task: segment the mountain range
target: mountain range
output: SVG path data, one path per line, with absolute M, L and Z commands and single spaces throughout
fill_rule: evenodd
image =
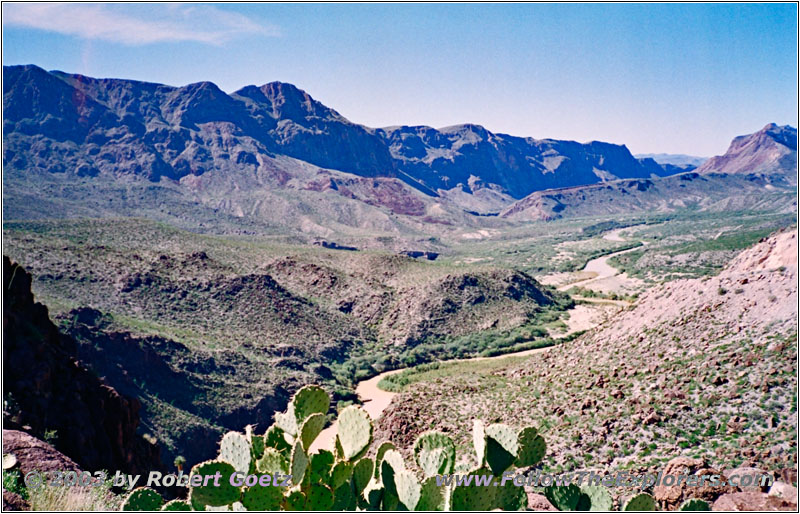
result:
M 121 79 L 99 79 L 26 65 L 3 67 L 5 216 L 10 218 L 73 217 L 79 215 L 140 215 L 189 223 L 205 218 L 220 224 L 219 218 L 265 225 L 275 230 L 294 229 L 318 235 L 355 228 L 394 232 L 423 232 L 432 225 L 469 226 L 486 224 L 485 215 L 517 219 L 548 219 L 586 212 L 596 195 L 613 193 L 618 209 L 654 208 L 654 200 L 663 208 L 720 206 L 731 194 L 742 195 L 741 179 L 727 176 L 758 173 L 756 189 L 796 185 L 796 128 L 769 125 L 754 135 L 737 137 L 726 155 L 710 159 L 697 168 L 701 182 L 680 174 L 695 171 L 694 161 L 634 157 L 625 146 L 595 141 L 587 143 L 518 137 L 493 133 L 478 125 L 466 124 L 437 129 L 425 126 L 370 128 L 352 122 L 291 84 L 277 82 L 245 87 L 229 95 L 208 81 L 177 87 Z M 692 193 L 687 200 L 663 197 L 690 186 Z M 537 212 L 520 215 L 534 204 Z

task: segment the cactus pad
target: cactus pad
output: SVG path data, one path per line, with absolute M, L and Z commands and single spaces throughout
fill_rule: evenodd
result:
M 441 511 L 445 510 L 445 496 L 446 488 L 436 484 L 436 477 L 429 477 L 422 482 L 421 487 L 419 502 L 417 503 L 416 510 L 423 511 Z
M 711 511 L 711 506 L 705 501 L 697 498 L 687 500 L 680 506 L 679 511 Z
M 517 487 L 511 482 L 507 481 L 505 485 L 499 486 L 496 489 L 495 495 L 494 508 L 498 508 L 504 511 L 516 511 L 523 510 L 527 507 L 528 499 L 524 487 Z
M 191 487 L 191 496 L 194 503 L 210 506 L 217 506 L 228 505 L 239 499 L 241 490 L 229 484 L 230 477 L 235 471 L 232 465 L 224 461 L 207 461 L 195 465 L 191 470 L 190 475 L 199 475 L 206 476 L 215 475 L 218 471 L 221 476 L 218 487 L 214 485 L 213 480 L 209 480 L 207 485 L 202 485 L 198 487 Z
M 282 474 L 288 473 L 288 461 L 285 456 L 273 448 L 265 448 L 263 455 L 256 463 L 256 470 L 261 473 L 267 473 L 271 475 Z
M 325 415 L 320 413 L 313 413 L 303 422 L 300 431 L 300 439 L 303 444 L 304 449 L 308 450 L 313 442 L 323 429 L 326 421 Z
M 360 494 L 363 492 L 373 475 L 374 467 L 373 461 L 369 458 L 362 458 L 354 465 L 352 474 L 353 480 L 353 484 L 356 494 Z
M 264 436 L 264 445 L 269 448 L 273 448 L 284 454 L 288 458 L 290 455 L 292 446 L 289 443 L 286 438 L 284 430 L 275 423 L 266 432 Z
M 338 420 L 337 432 L 338 438 L 343 454 L 344 459 L 348 460 L 352 460 L 358 456 L 367 449 L 372 439 L 372 435 L 373 427 L 368 414 L 364 409 L 356 406 L 349 406 L 340 413 Z
M 161 508 L 161 511 L 191 511 L 192 509 L 191 505 L 185 500 L 180 500 L 176 499 L 168 502 Z
M 334 462 L 334 456 L 330 451 L 322 450 L 317 453 L 310 455 L 309 474 L 311 483 L 321 483 L 330 484 L 330 476 Z
M 650 495 L 646 493 L 641 493 L 629 499 L 625 504 L 622 510 L 625 511 L 653 511 L 657 510 L 656 504 L 654 498 Z
M 131 492 L 123 502 L 122 511 L 155 511 L 160 509 L 164 502 L 159 493 L 148 487 L 139 487 Z
M 474 482 L 469 485 L 456 486 L 453 490 L 451 500 L 451 509 L 458 511 L 476 511 L 474 510 L 486 511 L 493 510 L 495 503 L 496 487 L 475 486 Z M 470 471 L 468 474 L 475 476 L 481 476 L 492 475 L 492 471 L 485 467 Z
M 582 492 L 578 486 L 571 484 L 567 486 L 549 486 L 544 488 L 544 495 L 552 505 L 561 511 L 572 511 L 576 510 L 581 498 Z
M 389 450 L 396 450 L 396 446 L 390 442 L 386 441 L 381 443 L 376 451 L 374 477 L 377 478 L 380 476 L 380 467 L 383 460 L 384 454 Z
M 517 438 L 518 436 L 518 431 L 506 425 L 500 424 L 494 424 L 486 427 L 486 460 L 492 470 L 496 475 L 500 475 L 512 465 L 516 459 L 518 448 Z
M 450 437 L 440 432 L 431 431 L 421 434 L 417 439 L 414 446 L 414 454 L 417 463 L 424 473 L 427 478 L 438 474 L 451 474 L 455 463 L 455 445 Z
M 517 457 L 515 464 L 519 467 L 528 467 L 537 465 L 544 457 L 546 450 L 546 444 L 544 438 L 538 434 L 536 429 L 532 427 L 526 427 L 519 432 L 517 439 L 518 446 Z
M 485 427 L 482 421 L 476 418 L 473 423 L 473 443 L 478 463 L 478 467 L 482 467 L 485 461 L 486 455 L 486 438 Z
M 420 499 L 421 493 L 421 486 L 412 472 L 405 470 L 398 472 L 395 476 L 395 485 L 399 501 L 409 510 L 415 510 Z
M 295 484 L 299 484 L 303 481 L 307 467 L 308 467 L 309 461 L 308 457 L 304 450 L 300 441 L 296 441 L 292 451 L 290 467 L 290 473 L 292 476 L 292 482 Z
M 590 511 L 610 511 L 613 507 L 613 500 L 609 492 L 607 487 L 601 486 L 584 485 L 580 487 L 583 496 L 586 496 L 587 501 L 582 501 L 579 503 L 588 503 Z
M 251 446 L 246 436 L 238 432 L 228 432 L 223 437 L 220 443 L 219 459 L 229 463 L 233 466 L 235 470 L 245 474 L 249 473 L 251 460 Z
M 311 415 L 317 413 L 325 415 L 328 411 L 330 406 L 330 399 L 326 391 L 318 386 L 314 385 L 305 386 L 296 392 L 292 400 L 293 410 L 297 426 L 301 427 L 304 421 Z
M 304 510 L 313 511 L 326 511 L 331 510 L 334 502 L 334 496 L 332 491 L 327 486 L 320 484 L 312 484 L 309 488 L 306 494 L 307 496 Z
M 295 407 L 293 402 L 290 402 L 287 407 L 287 411 L 282 413 L 276 413 L 274 424 L 278 427 L 285 433 L 294 436 L 297 434 L 299 428 L 295 412 Z
M 253 486 L 245 488 L 241 501 L 244 507 L 250 511 L 270 511 L 279 510 L 283 499 L 283 489 L 272 485 L 264 486 L 257 484 Z
M 353 472 L 353 464 L 346 461 L 336 461 L 331 471 L 329 484 L 334 491 L 348 482 Z
M 296 511 L 305 510 L 306 497 L 304 493 L 298 490 L 292 490 L 284 497 L 283 506 L 282 510 L 289 511 Z

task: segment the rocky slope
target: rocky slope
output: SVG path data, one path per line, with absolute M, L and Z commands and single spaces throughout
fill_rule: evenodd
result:
M 779 126 L 773 123 L 767 125 L 759 131 L 753 134 L 735 137 L 725 155 L 713 157 L 697 168 L 698 173 L 759 174 L 784 176 L 790 184 L 797 185 L 797 129 L 790 126 Z
M 316 198 L 330 202 L 331 195 L 342 195 L 398 213 L 422 217 L 431 213 L 419 204 L 407 212 L 408 184 L 430 201 L 444 195 L 454 211 L 495 209 L 539 189 L 594 183 L 615 178 L 650 177 L 674 172 L 649 159 L 635 159 L 625 147 L 599 142 L 588 143 L 524 138 L 492 133 L 477 125 L 461 125 L 437 130 L 429 127 L 368 128 L 351 122 L 292 85 L 277 82 L 247 87 L 229 95 L 207 81 L 180 87 L 116 79 L 101 79 L 44 70 L 31 65 L 4 67 L 4 183 L 23 186 L 26 180 L 46 181 L 54 174 L 69 177 L 73 183 L 79 177 L 109 178 L 129 185 L 132 178 L 145 179 L 153 183 L 178 182 L 180 196 L 202 200 L 235 216 L 259 216 L 253 194 L 245 205 L 224 205 L 224 192 L 247 190 L 256 185 L 263 202 L 275 188 L 328 192 Z M 338 183 L 340 172 L 363 178 L 383 177 L 389 187 L 377 195 L 342 192 L 353 187 Z M 104 209 L 119 213 L 125 204 L 141 202 L 140 195 L 106 191 Z M 30 217 L 21 200 L 5 210 L 12 217 Z M 328 170 L 328 177 L 309 176 L 308 169 L 292 160 Z M 62 199 L 78 193 L 66 183 L 52 192 Z M 24 195 L 25 187 L 11 188 L 11 197 Z M 94 188 L 94 196 L 105 192 Z M 314 197 L 303 194 L 307 202 Z
M 404 446 L 421 432 L 434 428 L 453 434 L 465 447 L 469 445 L 468 419 L 477 418 L 519 426 L 532 423 L 540 426 L 548 445 L 548 469 L 640 470 L 661 471 L 669 460 L 680 455 L 722 470 L 748 465 L 782 475 L 797 468 L 797 229 L 772 236 L 736 257 L 717 277 L 673 281 L 648 292 L 635 305 L 581 338 L 504 368 L 493 367 L 418 383 L 395 398 L 381 419 L 377 440 L 388 438 Z
M 696 171 L 663 178 L 622 180 L 606 182 L 602 184 L 536 192 L 501 211 L 500 217 L 515 220 L 548 220 L 563 218 L 644 212 L 673 212 L 684 209 L 707 211 L 722 211 L 751 210 L 790 213 L 796 210 L 797 193 L 783 176 L 725 174 L 708 172 L 701 174 Z
M 500 216 L 511 219 L 547 220 L 556 218 L 647 211 L 665 212 L 688 208 L 704 210 L 734 210 L 749 209 L 793 212 L 796 208 L 797 163 L 797 131 L 793 127 L 770 124 L 756 133 L 735 138 L 725 155 L 710 158 L 694 171 L 660 178 L 609 181 L 602 184 L 582 186 L 535 192 L 503 210 Z
M 565 296 L 544 288 L 528 274 L 487 266 L 456 266 L 385 253 L 328 249 L 323 247 L 277 244 L 257 239 L 200 235 L 141 220 L 85 220 L 77 221 L 35 222 L 7 225 L 7 251 L 35 274 L 35 290 L 53 307 L 55 321 L 77 342 L 76 355 L 115 389 L 142 402 L 142 427 L 163 445 L 166 464 L 181 453 L 191 464 L 212 455 L 223 431 L 240 430 L 248 423 L 264 430 L 272 421 L 273 412 L 283 410 L 292 393 L 306 383 L 320 383 L 339 400 L 351 398 L 353 380 L 405 362 L 411 353 L 418 362 L 435 358 L 422 344 L 436 343 L 443 358 L 483 351 L 492 344 L 497 333 L 521 327 L 543 313 L 565 309 Z M 487 334 L 481 344 L 467 349 L 455 343 L 445 347 L 443 339 L 475 333 Z
M 31 290 L 31 275 L 4 256 L 3 283 L 3 381 L 5 398 L 3 428 L 23 429 L 43 439 L 45 433 L 54 434 L 56 448 L 88 470 L 110 469 L 138 473 L 161 468 L 158 448 L 147 441 L 138 433 L 140 403 L 134 399 L 123 396 L 96 376 L 78 361 L 75 341 L 62 335 L 48 317 L 47 307 L 35 302 Z

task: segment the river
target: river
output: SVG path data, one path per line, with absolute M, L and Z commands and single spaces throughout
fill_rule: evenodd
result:
M 403 368 L 385 372 L 357 384 L 356 392 L 363 403 L 363 407 L 373 420 L 377 419 L 390 404 L 396 393 L 385 391 L 379 388 L 378 384 L 383 378 L 403 371 L 408 368 Z M 583 271 L 598 273 L 591 278 L 559 287 L 559 291 L 565 291 L 573 287 L 617 275 L 620 271 L 606 263 L 611 257 L 632 251 L 638 248 L 634 248 L 613 253 L 588 261 Z M 333 450 L 334 440 L 337 428 L 337 424 L 335 420 L 331 425 L 322 431 L 309 449 L 309 453 L 315 452 L 321 449 Z M 477 357 L 470 359 L 460 359 L 447 362 L 474 360 L 490 360 L 525 356 L 550 350 L 551 346 L 491 357 Z M 612 241 L 625 242 L 619 233 L 626 229 L 617 229 L 604 234 L 603 238 Z M 622 307 L 630 306 L 628 302 L 598 299 L 580 298 L 582 300 L 615 305 Z M 575 310 L 582 306 L 578 305 Z

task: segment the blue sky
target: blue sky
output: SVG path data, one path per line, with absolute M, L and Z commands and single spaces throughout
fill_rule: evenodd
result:
M 229 93 L 249 84 L 257 85 L 276 80 L 293 83 L 353 121 L 370 126 L 425 124 L 438 127 L 467 122 L 482 124 L 492 131 L 539 138 L 607 141 L 627 145 L 634 153 L 663 152 L 708 156 L 723 153 L 734 136 L 756 131 L 769 122 L 797 126 L 797 6 L 791 4 L 165 4 L 3 4 L 3 65 L 26 63 L 98 77 L 126 78 L 180 85 L 209 79 Z

